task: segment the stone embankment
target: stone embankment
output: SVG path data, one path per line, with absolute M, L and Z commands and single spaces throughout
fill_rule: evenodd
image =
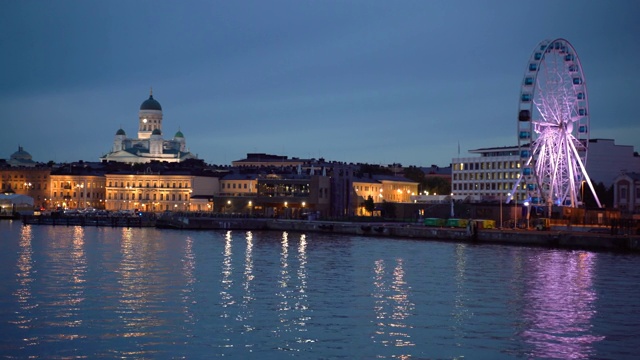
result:
M 72 217 L 53 219 L 49 217 L 23 217 L 23 223 L 37 225 L 88 226 L 120 226 L 135 227 L 154 226 L 160 228 L 195 230 L 269 230 L 295 232 L 312 232 L 375 237 L 390 237 L 462 242 L 478 244 L 501 244 L 595 250 L 610 250 L 640 253 L 640 235 L 610 235 L 604 227 L 603 232 L 597 233 L 564 229 L 547 231 L 504 229 L 480 229 L 476 227 L 458 228 L 432 227 L 416 224 L 390 223 L 373 223 L 291 220 L 252 218 L 225 218 L 174 214 L 155 219 L 129 218 L 107 218 L 98 220 L 94 219 Z
M 391 223 L 378 224 L 374 223 L 369 224 L 330 222 L 316 222 L 273 220 L 266 225 L 271 230 L 311 232 L 326 232 L 349 235 L 376 236 L 408 238 L 431 240 L 452 241 L 482 244 L 499 244 L 554 247 L 578 249 L 628 251 L 640 253 L 640 236 L 634 235 L 614 235 L 574 231 L 546 231 L 502 229 L 444 228 L 435 228 L 418 225 L 411 225 Z

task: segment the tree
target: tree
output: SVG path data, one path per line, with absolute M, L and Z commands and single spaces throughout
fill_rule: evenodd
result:
M 392 202 L 383 201 L 382 206 L 382 215 L 384 218 L 393 219 L 396 217 L 395 206 Z
M 423 171 L 419 168 L 414 166 L 410 166 L 404 169 L 404 177 L 406 178 L 414 181 L 420 183 L 420 186 L 423 186 L 426 179 L 425 180 L 425 175 Z
M 369 196 L 364 202 L 364 209 L 370 213 L 370 216 L 373 216 L 373 212 L 375 209 L 375 204 L 373 199 L 372 196 Z
M 434 193 L 444 195 L 451 193 L 451 185 L 446 179 L 439 177 L 429 177 L 425 179 L 425 185 L 424 189 L 432 194 Z
M 607 189 L 603 182 L 598 183 L 593 185 L 601 205 L 607 208 L 613 208 L 613 185 L 608 188 Z M 582 189 L 584 193 L 584 201 L 588 209 L 589 208 L 596 208 L 597 204 L 589 187 L 586 183 L 582 185 L 586 188 Z

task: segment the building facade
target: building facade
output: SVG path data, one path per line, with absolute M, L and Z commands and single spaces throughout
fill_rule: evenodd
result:
M 640 172 L 640 157 L 634 150 L 633 146 L 621 145 L 616 145 L 614 139 L 590 139 L 588 149 L 586 169 L 594 185 L 601 182 L 608 188 L 614 183 L 616 176 L 623 172 Z
M 195 175 L 187 171 L 153 171 L 149 169 L 143 172 L 115 173 L 109 173 L 105 174 L 106 190 L 105 208 L 110 211 L 133 210 L 148 212 L 177 211 L 203 211 L 201 200 L 192 201 L 192 196 L 201 199 L 204 195 L 205 199 L 218 191 L 219 185 L 218 178 L 214 176 Z
M 482 201 L 505 200 L 513 190 L 514 185 L 520 176 L 524 160 L 521 157 L 517 146 L 511 147 L 487 148 L 468 151 L 479 156 L 453 158 L 452 163 L 452 193 L 456 198 L 465 197 L 471 200 Z M 521 185 L 515 196 L 515 200 L 523 200 L 525 196 L 524 184 Z
M 394 176 L 374 175 L 370 178 L 353 178 L 352 181 L 353 190 L 357 200 L 353 202 L 356 205 L 355 214 L 359 216 L 364 216 L 369 215 L 364 206 L 364 201 L 371 197 L 376 205 L 384 202 L 399 203 L 409 203 L 413 201 L 413 197 L 417 196 L 419 183 L 407 179 L 402 177 Z
M 327 217 L 329 212 L 331 184 L 329 176 L 293 173 L 283 174 L 229 174 L 220 179 L 220 191 L 213 196 L 214 212 L 221 214 L 273 217 L 296 219 L 307 217 L 312 213 L 312 217 Z
M 58 173 L 54 172 L 51 176 L 50 193 L 50 205 L 47 209 L 85 209 L 89 208 L 100 209 L 105 209 L 105 178 L 103 174 L 91 173 L 73 174 L 75 173 Z
M 614 181 L 614 208 L 618 209 L 625 214 L 636 214 L 640 219 L 640 173 L 633 172 L 629 173 L 622 173 L 617 176 Z
M 243 167 L 251 168 L 272 167 L 295 167 L 305 165 L 313 161 L 314 160 L 294 158 L 289 159 L 288 156 L 280 155 L 274 155 L 263 153 L 248 153 L 246 158 L 234 161 L 232 161 L 232 166 L 240 168 Z
M 50 180 L 51 168 L 44 166 L 36 167 L 10 167 L 0 168 L 0 188 L 3 193 L 13 193 L 32 197 L 34 201 L 34 207 L 39 208 L 49 208 L 51 202 L 50 195 Z

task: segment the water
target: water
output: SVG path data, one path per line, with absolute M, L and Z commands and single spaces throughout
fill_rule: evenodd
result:
M 23 226 L 18 222 L 4 221 L 0 223 L 0 333 L 0 356 L 20 358 L 206 358 L 216 357 L 274 359 L 293 357 L 311 359 L 343 358 L 486 359 L 617 359 L 634 358 L 640 343 L 640 256 L 490 245 L 476 246 L 444 242 L 275 232 L 176 231 L 147 228 L 115 228 Z

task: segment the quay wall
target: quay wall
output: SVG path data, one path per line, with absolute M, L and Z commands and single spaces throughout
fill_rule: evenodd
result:
M 370 224 L 327 222 L 314 222 L 279 220 L 271 220 L 266 226 L 271 230 L 309 232 L 325 232 L 349 235 L 395 237 L 434 240 L 464 242 L 479 244 L 496 244 L 551 247 L 593 250 L 606 250 L 640 252 L 640 236 L 634 235 L 614 235 L 567 231 L 552 231 L 483 229 L 479 230 L 450 228 L 435 228 L 416 225 L 407 225 L 390 223 L 386 224 Z
M 93 226 L 117 226 L 138 227 L 153 226 L 161 228 L 199 230 L 267 230 L 297 232 L 313 232 L 374 237 L 390 237 L 462 242 L 480 244 L 499 244 L 595 250 L 608 250 L 640 253 L 640 235 L 615 235 L 565 230 L 538 231 L 532 230 L 429 227 L 416 224 L 386 223 L 362 223 L 350 222 L 293 220 L 250 218 L 223 218 L 174 216 L 164 219 L 138 219 L 134 218 L 106 219 L 99 221 L 94 219 L 66 218 L 55 219 L 38 216 L 22 218 L 23 224 L 42 225 Z

